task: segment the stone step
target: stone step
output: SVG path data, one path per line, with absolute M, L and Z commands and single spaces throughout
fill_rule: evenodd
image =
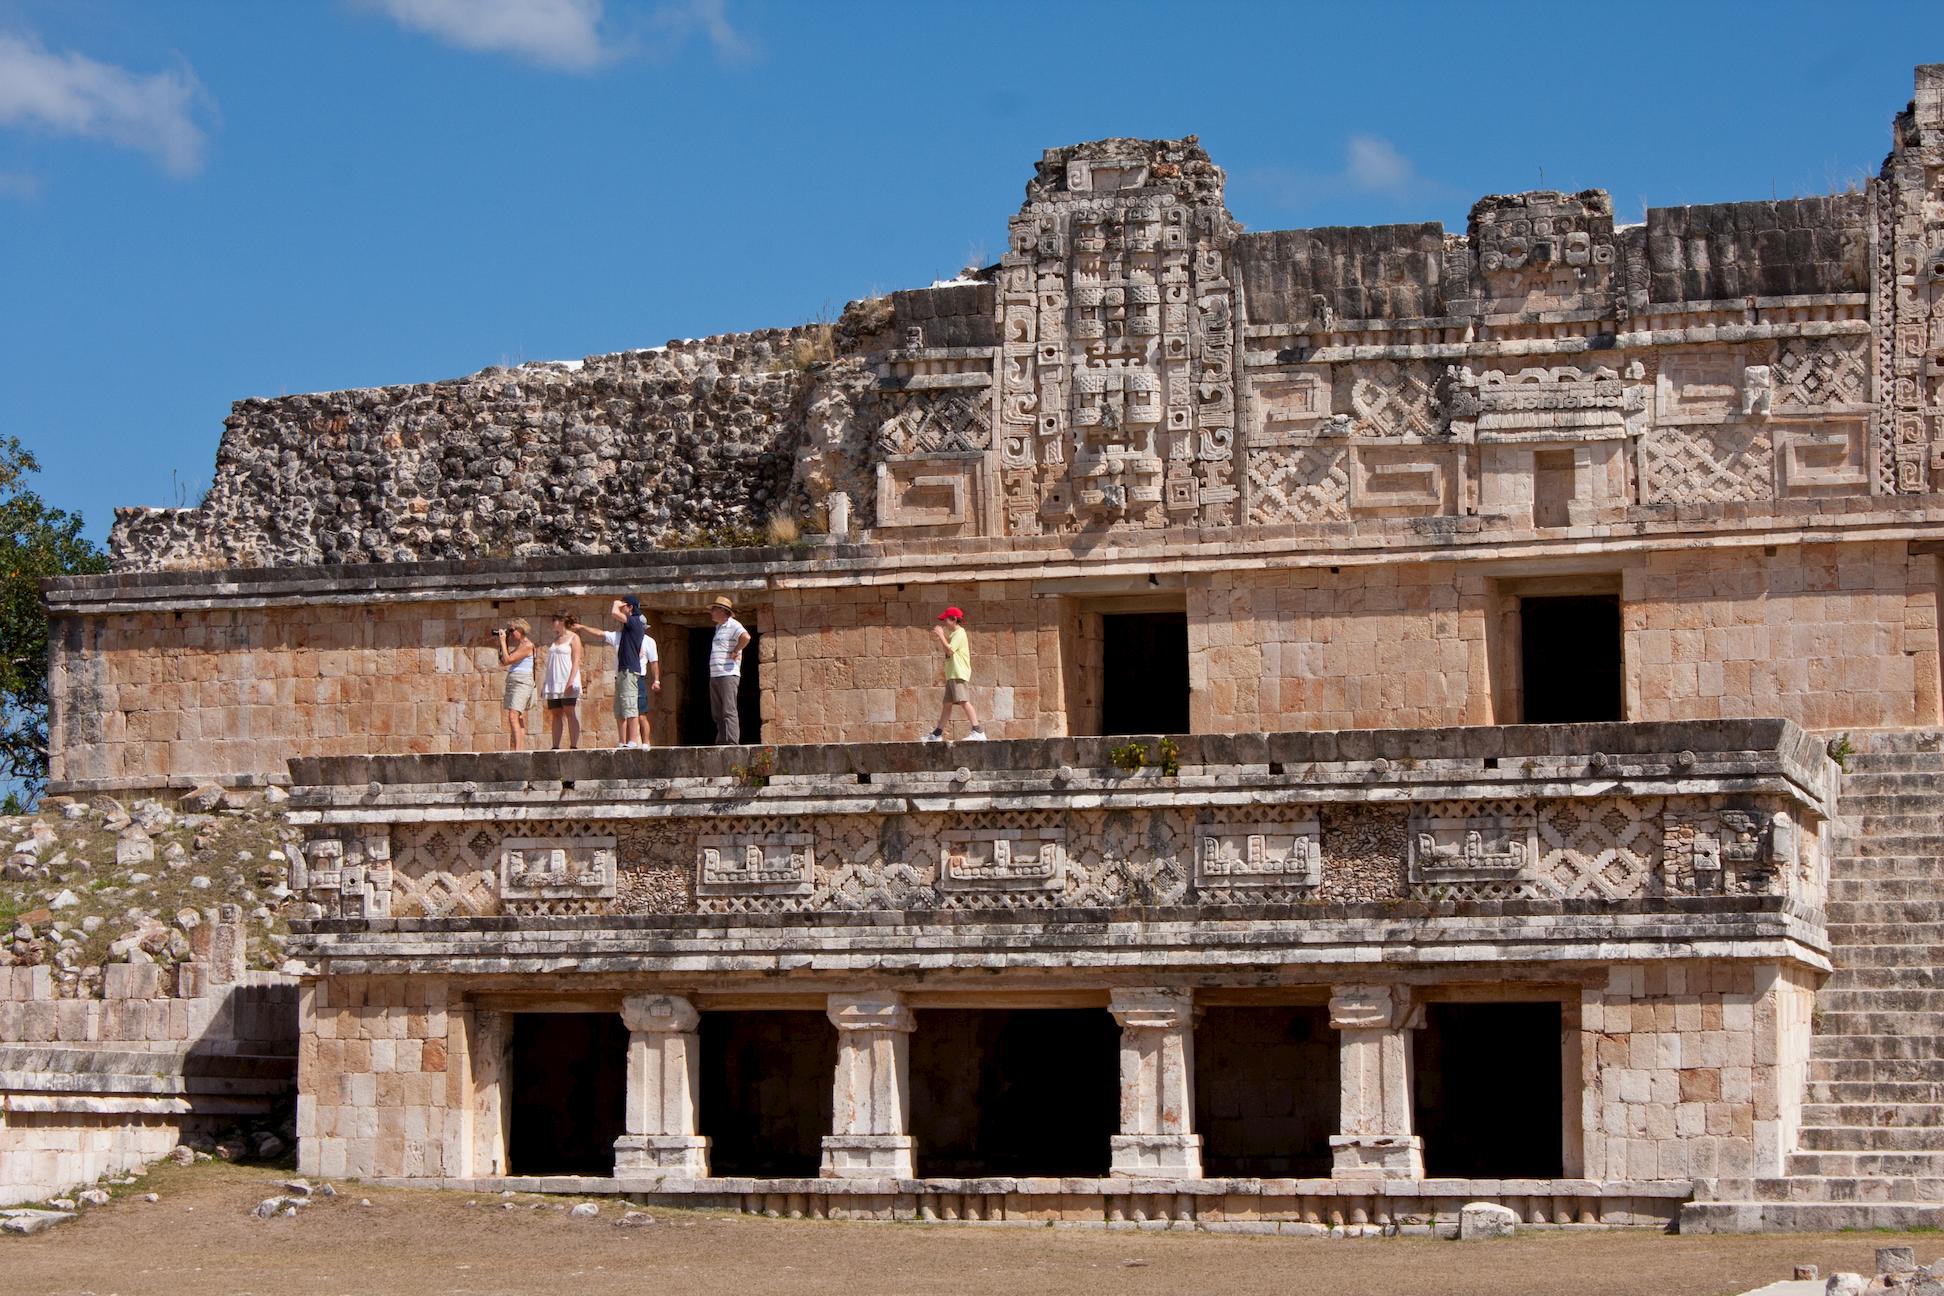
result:
M 1682 1234 L 1777 1232 L 1835 1232 L 1849 1230 L 1891 1230 L 1932 1229 L 1944 1227 L 1944 1206 L 1933 1202 L 1724 1202 L 1688 1203 L 1682 1207 L 1678 1228 Z
M 1925 1150 L 1870 1150 L 1866 1151 L 1813 1151 L 1792 1153 L 1786 1161 L 1790 1175 L 1815 1175 L 1845 1177 L 1881 1177 L 1944 1178 L 1944 1152 Z
M 1846 901 L 1927 901 L 1944 909 L 1944 862 L 1940 862 L 1936 875 L 1931 877 L 1875 878 L 1846 875 L 1831 876 L 1829 906 Z
M 1944 1012 L 1944 989 L 1921 988 L 1851 987 L 1841 984 L 1833 976 L 1817 995 L 1816 1008 L 1825 1021 L 1831 1016 L 1859 1012 Z M 1920 969 L 1937 974 L 1937 969 Z
M 1895 798 L 1893 807 L 1873 812 L 1854 810 L 1846 803 L 1844 809 L 1846 814 L 1857 813 L 1855 847 L 1845 846 L 1843 853 L 1875 844 L 1912 838 L 1935 837 L 1944 832 L 1944 816 L 1926 806 L 1912 804 L 1904 798 Z
M 1873 897 L 1868 899 L 1832 899 L 1824 906 L 1827 924 L 1832 928 L 1871 923 L 1901 924 L 1912 923 L 1944 924 L 1944 897 L 1899 900 Z
M 1817 1019 L 1816 1034 L 1831 1038 L 1868 1039 L 1896 1036 L 1910 1037 L 1917 1044 L 1944 1044 L 1944 1014 L 1924 1011 L 1838 1011 L 1822 1011 Z M 1898 1056 L 1929 1056 L 1927 1052 Z
M 1809 1075 L 1812 1083 L 1870 1083 L 1911 1084 L 1944 1082 L 1944 1059 L 1866 1058 L 1814 1056 L 1813 1041 Z
M 1934 769 L 1919 771 L 1883 771 L 1857 772 L 1846 775 L 1842 782 L 1840 802 L 1846 807 L 1853 795 L 1869 796 L 1902 793 L 1921 795 L 1944 790 L 1944 763 Z
M 1831 924 L 1830 936 L 1833 943 L 1856 945 L 1882 945 L 1903 946 L 1920 945 L 1935 948 L 1944 943 L 1944 921 L 1932 922 L 1906 922 L 1892 923 L 1874 922 Z
M 1806 1123 L 1799 1131 L 1798 1146 L 1801 1153 L 1937 1153 L 1944 1159 L 1944 1128 L 1933 1122 L 1918 1126 L 1896 1125 L 1812 1125 Z
M 1935 823 L 1935 817 L 1929 813 L 1944 807 L 1944 787 L 1920 790 L 1902 789 L 1880 791 L 1845 788 L 1838 802 L 1839 814 L 1846 819 L 1853 818 L 1867 832 L 1872 825 L 1894 824 L 1900 820 Z
M 1944 729 L 1922 729 L 1872 731 L 1831 736 L 1833 740 L 1847 735 L 1853 748 L 1847 762 L 1853 767 L 1860 761 L 1880 759 L 1885 756 L 1914 755 L 1944 756 Z
M 1832 880 L 1858 879 L 1871 880 L 1944 880 L 1944 854 L 1931 856 L 1887 853 L 1880 855 L 1835 858 L 1831 863 L 1830 872 Z
M 1855 1033 L 1835 1035 L 1819 1033 L 1811 1038 L 1811 1056 L 1818 1059 L 1921 1061 L 1944 1064 L 1944 1038 L 1888 1034 Z
M 1811 1106 L 1854 1106 L 1859 1108 L 1890 1107 L 1908 1105 L 1921 1109 L 1944 1103 L 1944 1078 L 1933 1081 L 1881 1081 L 1859 1080 L 1833 1081 L 1813 1080 L 1807 1085 L 1805 1110 Z M 1931 1119 L 1938 1120 L 1938 1113 L 1932 1111 Z
M 1832 959 L 1838 968 L 1860 971 L 1882 968 L 1930 967 L 1929 955 L 1925 950 L 1900 943 L 1878 943 L 1839 941 L 1832 935 L 1833 948 Z
M 1940 1114 L 1934 1097 L 1919 1101 L 1899 1103 L 1887 1101 L 1828 1102 L 1808 1101 L 1803 1106 L 1801 1116 L 1803 1128 L 1839 1129 L 1844 1128 L 1934 1128 L 1938 1126 Z M 1805 1140 L 1801 1145 L 1808 1150 L 1812 1146 Z
M 1878 967 L 1857 969 L 1840 968 L 1831 975 L 1818 995 L 1818 1003 L 1824 1003 L 1826 996 L 1857 996 L 1861 998 L 1878 994 L 1903 994 L 1917 991 L 1939 993 L 1944 984 L 1944 970 L 1933 968 L 1898 969 Z M 1854 1007 L 1854 1003 L 1844 1002 L 1836 1010 Z M 1832 998 L 1827 1001 L 1834 1005 L 1840 1000 Z
M 1830 1202 L 1914 1201 L 1944 1203 L 1944 1178 L 1912 1177 L 1804 1176 L 1719 1179 L 1708 1185 L 1697 1185 L 1699 1200 L 1809 1201 Z

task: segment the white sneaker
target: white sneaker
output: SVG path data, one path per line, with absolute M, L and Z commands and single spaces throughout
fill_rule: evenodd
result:
M 922 737 L 921 742 L 934 743 L 943 741 L 943 736 L 942 731 L 935 729 Z
M 988 737 L 981 727 L 973 727 L 967 736 L 967 741 L 986 741 Z

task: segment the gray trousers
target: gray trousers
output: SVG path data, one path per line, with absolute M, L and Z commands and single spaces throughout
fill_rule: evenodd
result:
M 716 741 L 718 745 L 740 745 L 738 698 L 740 675 L 710 677 L 710 691 L 711 711 L 716 724 Z

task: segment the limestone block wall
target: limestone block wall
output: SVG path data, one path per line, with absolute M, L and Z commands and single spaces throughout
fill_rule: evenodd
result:
M 1052 737 L 1068 732 L 1062 673 L 1062 606 L 1057 598 L 1037 598 L 1029 582 L 778 591 L 768 611 L 775 665 L 765 662 L 765 736 L 798 743 L 910 741 L 935 725 L 942 697 L 943 657 L 930 630 L 946 605 L 965 610 L 973 654 L 974 700 L 990 734 L 1008 737 Z
M 0 968 L 0 1206 L 45 1199 L 110 1174 L 128 1171 L 162 1157 L 187 1134 L 269 1114 L 290 1087 L 297 1040 L 296 979 L 263 973 L 244 973 L 240 981 L 211 986 L 205 976 L 185 977 L 186 995 L 173 995 L 156 983 L 156 965 L 111 964 L 107 999 L 61 998 L 47 966 Z
M 1235 571 L 1189 585 L 1193 725 L 1198 731 L 1233 732 L 1493 723 L 1486 650 L 1487 590 L 1485 579 L 1454 564 L 1432 562 L 1375 567 L 1314 568 L 1279 572 Z
M 1625 573 L 1624 600 L 1629 718 L 1661 719 L 1787 714 L 1808 728 L 1905 727 L 1940 723 L 1937 606 L 1938 559 L 1900 542 L 1836 545 L 1804 545 L 1764 550 L 1656 552 Z
M 325 1176 L 458 1176 L 474 1173 L 469 1152 L 475 1115 L 471 1107 L 474 1083 L 460 1014 L 450 1012 L 446 983 L 438 978 L 328 977 L 305 985 L 298 1010 L 304 1033 L 298 1056 L 298 1125 L 300 1172 Z M 488 1126 L 497 1118 L 493 1107 L 481 1117 Z M 497 1086 L 489 1086 L 491 1103 L 499 1102 Z
M 1616 965 L 1581 997 L 1585 1147 L 1588 1176 L 1628 1179 L 1740 1177 L 1782 1174 L 1783 1156 L 1793 1148 L 1807 1072 L 1812 974 L 1796 965 L 1697 963 Z

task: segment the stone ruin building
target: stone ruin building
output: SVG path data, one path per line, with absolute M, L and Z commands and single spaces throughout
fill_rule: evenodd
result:
M 1361 1230 L 1447 1226 L 1467 1201 L 1502 1202 L 1526 1222 L 1724 1229 L 1944 1224 L 1939 595 L 1944 538 L 1944 65 L 1923 66 L 1879 177 L 1838 196 L 1653 209 L 1625 224 L 1603 190 L 1486 196 L 1467 223 L 1246 232 L 1224 206 L 1224 174 L 1196 141 L 1100 140 L 1044 153 L 995 267 L 849 306 L 836 321 L 429 383 L 237 403 L 203 504 L 118 514 L 112 574 L 52 583 L 55 792 L 287 784 L 299 991 L 298 1126 L 305 1173 L 484 1188 L 561 1186 L 794 1215 Z M 663 652 L 656 751 L 503 752 L 489 627 L 565 605 L 592 621 L 622 592 L 640 593 Z M 707 748 L 705 599 L 730 594 L 758 637 L 743 689 L 745 748 Z M 918 745 L 938 705 L 932 616 L 967 608 L 989 744 Z M 586 716 L 605 739 L 607 683 L 595 664 Z

